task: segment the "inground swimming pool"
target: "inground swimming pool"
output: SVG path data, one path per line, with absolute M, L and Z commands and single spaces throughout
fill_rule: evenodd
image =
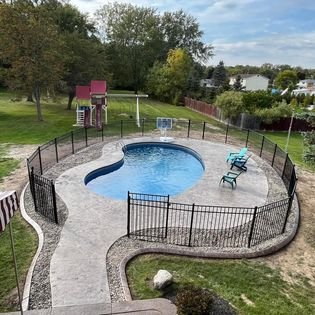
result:
M 183 146 L 169 143 L 150 142 L 129 144 L 123 147 L 124 155 L 124 159 L 112 165 L 95 170 L 85 177 L 85 183 L 87 187 L 96 193 L 113 199 L 126 200 L 128 191 L 138 193 L 165 195 L 175 196 L 194 186 L 204 173 L 204 164 L 199 154 L 193 150 Z

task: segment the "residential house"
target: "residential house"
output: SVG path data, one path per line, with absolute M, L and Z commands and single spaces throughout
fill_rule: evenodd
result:
M 202 87 L 211 88 L 215 87 L 213 84 L 213 80 L 211 79 L 201 79 L 200 82 L 200 86 Z
M 242 86 L 244 87 L 243 91 L 252 91 L 263 90 L 267 90 L 269 81 L 269 79 L 259 74 L 240 74 Z M 238 76 L 238 75 L 231 77 L 229 83 L 232 87 L 233 86 Z
M 293 89 L 292 94 L 297 95 L 301 94 L 310 95 L 315 95 L 315 80 L 311 79 L 307 79 L 303 80 L 300 80 L 298 84 L 297 85 L 297 89 Z

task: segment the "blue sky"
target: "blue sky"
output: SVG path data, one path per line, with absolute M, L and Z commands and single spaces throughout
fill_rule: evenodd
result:
M 134 0 L 132 1 L 116 1 L 120 2 L 127 2 L 142 6 L 152 6 L 161 12 L 166 11 L 175 11 L 181 9 L 195 17 L 204 33 L 203 41 L 213 45 L 215 56 L 208 62 L 215 65 L 222 59 L 226 65 L 245 64 L 260 65 L 266 62 L 277 64 L 289 64 L 293 66 L 300 66 L 306 68 L 315 68 L 315 0 L 276 0 L 272 1 L 260 0 L 195 0 L 188 1 L 176 0 Z M 95 11 L 108 2 L 99 0 L 71 0 L 70 2 L 76 6 L 83 12 L 87 12 L 92 16 Z

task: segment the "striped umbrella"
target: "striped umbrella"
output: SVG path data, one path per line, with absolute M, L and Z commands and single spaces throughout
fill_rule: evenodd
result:
M 14 265 L 16 282 L 17 286 L 19 299 L 20 309 L 21 314 L 23 314 L 22 303 L 19 285 L 18 278 L 17 266 L 15 252 L 13 236 L 11 223 L 11 219 L 16 211 L 17 211 L 19 207 L 19 203 L 16 191 L 2 192 L 0 190 L 0 235 L 4 231 L 7 225 L 9 226 L 10 237 L 11 243 L 12 254 Z

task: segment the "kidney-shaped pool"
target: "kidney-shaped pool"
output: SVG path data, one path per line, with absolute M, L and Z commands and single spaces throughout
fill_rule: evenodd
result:
M 135 143 L 124 146 L 124 159 L 112 165 L 101 168 L 89 173 L 85 178 L 85 183 L 87 187 L 96 193 L 105 196 L 115 199 L 126 200 L 128 191 L 133 192 L 149 194 L 169 195 L 173 196 L 177 195 L 194 186 L 204 173 L 204 164 L 199 154 L 193 150 L 183 146 L 169 143 L 159 143 L 152 142 L 148 143 Z

